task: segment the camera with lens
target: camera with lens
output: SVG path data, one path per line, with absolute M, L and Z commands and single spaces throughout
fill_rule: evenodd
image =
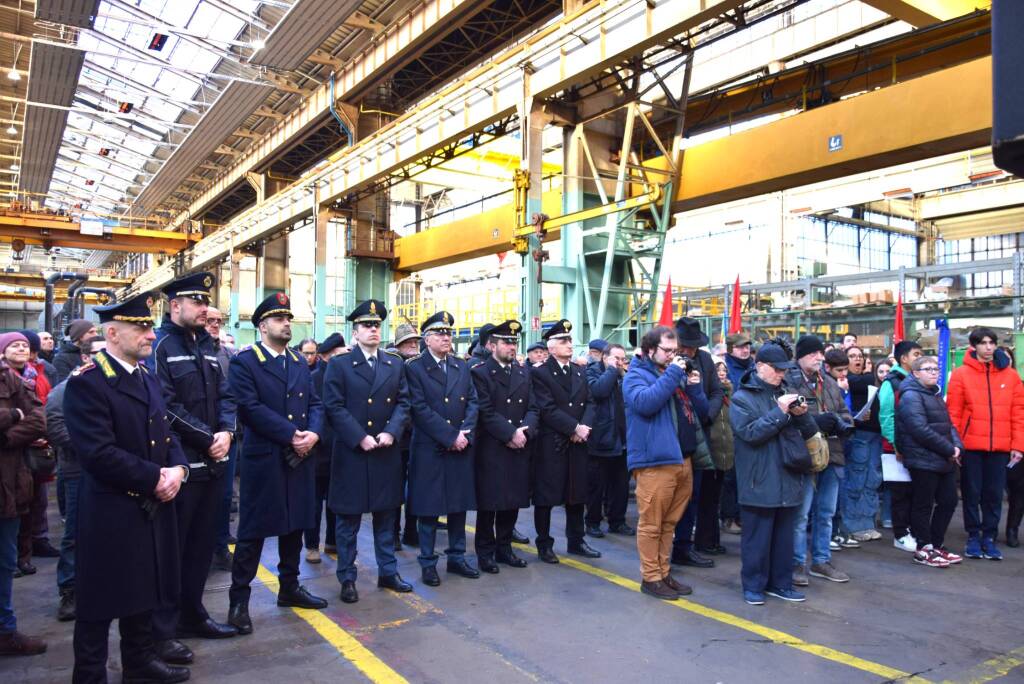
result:
M 697 370 L 698 370 L 697 365 L 691 357 L 687 355 L 680 355 L 676 357 L 681 363 L 684 370 L 687 375 Z
M 795 400 L 791 403 L 790 408 L 804 408 L 807 404 L 807 398 L 801 395 L 798 395 Z

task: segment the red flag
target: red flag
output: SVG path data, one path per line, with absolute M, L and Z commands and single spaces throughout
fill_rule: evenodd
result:
M 732 292 L 732 299 L 730 309 L 730 316 L 728 330 L 728 334 L 740 333 L 742 329 L 740 289 L 740 280 L 738 274 Z
M 903 341 L 905 338 L 905 332 L 903 310 L 902 294 L 900 292 L 896 306 L 893 340 L 893 344 Z
M 658 325 L 672 327 L 674 323 L 674 312 L 672 300 L 672 291 L 671 278 L 669 278 L 663 299 L 662 307 Z

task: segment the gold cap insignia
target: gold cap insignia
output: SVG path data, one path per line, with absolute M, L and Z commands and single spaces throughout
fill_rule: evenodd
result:
M 207 276 L 205 277 L 203 282 L 205 287 L 210 288 L 213 284 L 213 280 L 212 276 Z
M 521 327 L 519 323 L 514 321 L 509 326 L 511 331 L 515 333 L 519 331 L 520 327 Z
M 371 300 L 370 302 L 369 311 L 370 314 L 376 315 L 377 313 L 375 302 Z
M 564 329 L 569 332 L 572 328 L 572 323 L 568 321 L 567 320 L 564 324 Z

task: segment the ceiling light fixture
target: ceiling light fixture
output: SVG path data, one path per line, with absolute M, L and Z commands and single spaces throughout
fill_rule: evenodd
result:
M 258 51 L 263 49 L 267 46 L 263 39 L 257 39 L 251 43 L 252 50 Z
M 12 68 L 7 75 L 8 79 L 15 82 L 21 80 L 21 76 L 16 68 Z
M 12 137 L 17 135 L 18 133 L 18 129 L 12 124 L 6 129 L 6 133 Z
M 20 171 L 20 165 L 16 164 L 10 164 L 9 169 L 12 171 L 16 171 L 14 172 Z

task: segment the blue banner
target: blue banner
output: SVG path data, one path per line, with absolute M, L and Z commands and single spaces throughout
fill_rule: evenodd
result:
M 939 365 L 939 385 L 942 390 L 943 396 L 945 396 L 948 374 L 949 370 L 950 344 L 951 335 L 948 327 L 948 323 L 946 319 L 936 319 L 935 324 L 938 332 L 937 357 Z

